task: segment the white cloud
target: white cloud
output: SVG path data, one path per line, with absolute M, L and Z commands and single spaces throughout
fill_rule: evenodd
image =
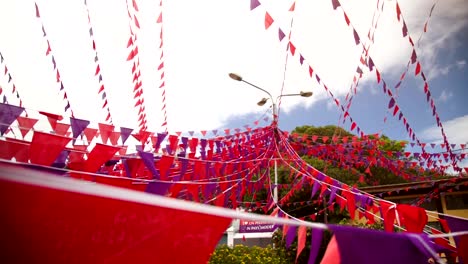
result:
M 468 143 L 468 115 L 464 115 L 444 122 L 443 123 L 444 130 L 447 136 L 447 140 L 452 144 L 464 144 Z M 422 139 L 430 142 L 437 143 L 443 143 L 441 132 L 439 127 L 434 126 L 426 129 L 422 131 L 421 136 Z
M 456 64 L 458 68 L 459 69 L 463 69 L 466 65 L 466 60 L 460 60 L 456 62 Z
M 230 72 L 237 72 L 247 80 L 268 90 L 275 97 L 281 93 L 295 93 L 301 90 L 314 90 L 313 98 L 283 98 L 282 105 L 285 111 L 300 104 L 309 106 L 319 100 L 330 100 L 323 90 L 309 77 L 307 67 L 298 63 L 299 52 L 340 100 L 349 90 L 362 51 L 360 46 L 355 46 L 352 32 L 345 22 L 341 10 L 332 10 L 331 1 L 307 1 L 297 2 L 291 38 L 297 49 L 295 57 L 289 55 L 284 86 L 283 82 L 286 60 L 286 37 L 281 44 L 278 40 L 278 25 L 288 34 L 292 16 L 287 1 L 264 1 L 257 9 L 249 11 L 249 1 L 182 0 L 164 2 L 163 10 L 165 79 L 168 122 L 170 131 L 207 130 L 225 126 L 224 120 L 231 115 L 241 115 L 251 112 L 264 112 L 255 104 L 265 94 L 242 83 L 233 81 L 226 76 Z M 82 1 L 51 1 L 38 1 L 45 27 L 72 106 L 77 117 L 96 121 L 103 121 L 102 101 L 97 94 L 99 88 L 94 73 L 95 67 L 88 30 L 86 14 Z M 39 22 L 35 17 L 34 4 L 28 1 L 1 1 L 0 6 L 0 31 L 2 35 L 2 51 L 26 107 L 39 110 L 62 113 L 63 107 L 49 57 L 44 54 L 46 49 Z M 126 60 L 128 52 L 126 44 L 129 37 L 128 20 L 125 1 L 88 1 L 95 38 L 110 107 L 116 126 L 136 127 L 131 66 Z M 160 62 L 159 37 L 160 24 L 155 23 L 161 9 L 154 1 L 138 0 L 140 11 L 137 15 L 142 29 L 137 32 L 146 107 L 151 130 L 159 130 L 162 122 L 162 102 L 158 66 Z M 467 12 L 464 0 L 438 1 L 428 28 L 417 51 L 428 74 L 435 77 L 445 65 L 436 64 L 438 55 L 462 44 L 454 37 L 467 23 Z M 396 18 L 394 1 L 386 1 L 370 52 L 384 77 L 400 75 L 411 53 L 409 42 L 401 36 L 401 25 Z M 364 39 L 371 24 L 375 5 L 375 0 L 341 2 L 358 33 Z M 416 40 L 421 32 L 432 3 L 425 0 L 399 2 L 411 36 Z M 267 9 L 276 22 L 266 31 L 264 27 L 264 17 Z M 375 81 L 375 74 L 364 72 L 364 80 Z M 457 67 L 463 67 L 466 62 L 460 60 Z
M 447 102 L 449 99 L 453 97 L 453 93 L 451 91 L 447 92 L 447 90 L 443 90 L 439 97 L 436 100 L 443 103 Z

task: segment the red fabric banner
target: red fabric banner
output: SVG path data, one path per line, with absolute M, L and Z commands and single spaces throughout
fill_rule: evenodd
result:
M 0 253 L 0 258 L 6 263 L 171 263 L 206 263 L 223 233 L 229 225 L 232 219 L 152 205 L 128 200 L 128 194 L 118 199 L 106 195 L 122 190 L 102 185 L 94 186 L 95 193 L 88 194 L 76 192 L 80 188 L 89 190 L 89 186 L 84 186 L 82 182 L 21 168 L 5 169 L 8 165 L 0 164 L 0 204 L 4 217 L 0 217 L 0 243 L 4 246 Z M 21 178 L 23 183 L 12 181 L 12 173 Z M 127 191 L 129 193 L 143 195 L 139 192 Z M 154 200 L 162 198 L 154 196 Z M 33 177 L 32 183 L 27 182 Z M 57 183 L 50 187 L 51 182 Z

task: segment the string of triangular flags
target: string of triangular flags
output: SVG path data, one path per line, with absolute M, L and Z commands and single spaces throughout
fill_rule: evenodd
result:
M 12 89 L 11 94 L 12 94 L 16 97 L 18 101 L 18 104 L 21 108 L 23 105 L 23 103 L 20 95 L 18 90 L 17 89 L 12 76 L 8 69 L 7 64 L 6 66 L 5 60 L 1 52 L 0 53 L 0 65 L 4 64 L 4 77 L 6 77 L 8 78 L 7 83 L 10 84 L 11 82 Z M 3 88 L 0 85 L 0 96 L 3 95 L 2 103 L 9 103 L 7 93 L 4 94 Z
M 50 42 L 47 36 L 47 34 L 43 23 L 40 14 L 39 8 L 37 3 L 35 2 L 36 17 L 41 25 L 44 39 L 46 41 L 47 45 L 47 49 L 45 55 L 47 56 L 51 55 L 51 61 L 53 65 L 53 69 L 55 73 L 56 77 L 56 82 L 60 84 L 59 94 L 63 93 L 63 100 L 65 101 L 66 105 L 64 108 L 64 112 L 67 113 L 71 113 L 69 114 L 73 117 L 74 116 L 72 108 L 69 101 L 68 96 L 61 78 L 60 72 L 56 62 L 55 57 L 51 48 Z
M 164 1 L 160 0 L 159 5 L 161 9 L 158 18 L 156 22 L 157 24 L 161 24 L 160 35 L 159 34 L 160 42 L 159 49 L 161 50 L 160 61 L 160 63 L 157 69 L 158 73 L 160 72 L 160 79 L 161 85 L 160 83 L 159 87 L 161 90 L 162 102 L 162 106 L 161 110 L 163 113 L 163 117 L 164 119 L 161 125 L 161 129 L 162 127 L 165 132 L 169 131 L 167 129 L 167 117 L 166 96 L 165 79 L 164 58 L 163 39 L 163 2 Z
M 350 126 L 350 131 L 354 131 L 356 129 L 358 135 L 365 135 L 364 131 L 358 125 L 351 116 L 350 113 L 345 111 L 345 107 L 341 103 L 338 98 L 336 98 L 332 92 L 312 67 L 306 60 L 302 54 L 299 54 L 299 61 L 301 65 L 307 65 L 310 77 L 312 80 L 314 75 L 317 83 L 324 88 L 327 93 L 332 99 L 337 106 L 343 113 L 345 117 L 349 117 L 351 125 Z M 265 30 L 267 30 L 271 27 L 274 22 L 273 18 L 268 11 L 265 11 L 265 17 L 264 21 L 265 25 Z M 260 0 L 251 0 L 250 10 L 252 11 L 261 5 Z M 289 46 L 289 50 L 293 57 L 296 53 L 296 47 L 290 40 L 287 45 Z M 286 35 L 282 29 L 278 26 L 278 33 L 279 41 L 282 42 Z
M 398 1 L 395 1 L 396 7 L 397 17 L 398 21 L 402 23 L 402 31 L 403 37 L 407 37 L 408 41 L 412 47 L 411 64 L 416 64 L 415 69 L 415 76 L 418 76 L 420 73 L 421 78 L 424 83 L 424 91 L 426 95 L 426 101 L 432 109 L 432 114 L 436 121 L 437 125 L 440 129 L 443 138 L 443 142 L 446 144 L 446 148 L 453 162 L 453 166 L 456 171 L 461 172 L 461 168 L 458 167 L 456 162 L 452 155 L 453 154 L 441 121 L 437 112 L 435 102 L 432 97 L 428 82 L 423 71 L 421 62 L 416 52 L 415 45 L 409 33 L 408 34 L 407 24 L 401 11 Z M 429 16 L 430 18 L 435 7 L 435 3 L 431 8 Z M 427 30 L 427 19 L 424 25 L 424 32 L 428 31 Z
M 84 0 L 84 4 L 86 9 L 88 22 L 89 31 L 89 35 L 92 43 L 92 48 L 95 54 L 94 60 L 96 67 L 94 76 L 98 78 L 98 81 L 99 89 L 97 94 L 99 95 L 102 93 L 101 97 L 103 104 L 100 109 L 105 109 L 106 113 L 106 116 L 105 121 L 110 123 L 111 125 L 112 123 L 112 118 L 109 105 L 108 106 L 108 101 L 102 74 L 99 60 L 98 53 L 96 46 L 96 42 L 94 37 L 94 33 L 91 21 L 90 13 L 89 8 L 87 2 L 87 0 Z
M 128 14 L 129 22 L 130 37 L 127 44 L 127 48 L 130 48 L 130 52 L 126 60 L 129 61 L 133 64 L 132 69 L 133 80 L 134 88 L 133 90 L 134 94 L 134 98 L 136 102 L 134 106 L 138 111 L 138 125 L 140 130 L 147 130 L 147 119 L 143 93 L 143 83 L 141 78 L 140 63 L 138 47 L 137 40 L 137 32 L 140 28 L 140 25 L 137 16 L 139 10 L 137 5 L 136 0 L 132 0 L 132 4 L 130 9 L 129 0 L 126 0 L 127 14 Z

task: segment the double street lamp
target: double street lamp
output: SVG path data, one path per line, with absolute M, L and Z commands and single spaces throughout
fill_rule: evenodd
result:
M 253 87 L 262 91 L 267 94 L 270 98 L 263 98 L 256 104 L 262 106 L 266 104 L 269 99 L 270 99 L 272 103 L 273 120 L 273 124 L 275 131 L 277 128 L 278 113 L 277 104 L 279 98 L 287 96 L 293 96 L 310 97 L 313 93 L 310 91 L 304 92 L 302 91 L 298 93 L 292 94 L 283 94 L 278 96 L 274 102 L 272 95 L 266 90 L 245 80 L 240 76 L 234 73 L 229 73 L 229 77 L 234 80 L 243 82 Z M 278 179 L 277 162 L 277 158 L 274 161 L 274 166 L 275 182 L 273 198 L 275 203 L 279 202 L 278 201 Z

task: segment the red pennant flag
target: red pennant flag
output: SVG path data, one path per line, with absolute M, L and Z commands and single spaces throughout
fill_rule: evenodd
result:
M 421 66 L 419 62 L 418 62 L 415 69 L 415 76 L 417 76 L 420 72 L 421 70 Z
M 199 213 L 199 210 L 192 210 L 186 202 L 100 184 L 91 186 L 84 182 L 51 175 L 35 170 L 16 167 L 7 169 L 2 167 L 0 177 L 1 207 L 5 215 L 0 219 L 1 243 L 11 249 L 3 252 L 2 259 L 6 262 L 33 263 L 39 259 L 45 263 L 64 263 L 71 259 L 79 263 L 105 262 L 120 263 L 149 263 L 154 262 L 179 264 L 184 263 L 207 263 L 220 238 L 233 219 Z M 50 245 L 62 245 L 67 240 L 67 245 L 58 252 Z M 185 243 L 172 243 L 183 237 Z M 34 247 L 23 247 L 28 243 L 34 244 Z M 15 179 L 14 175 L 19 175 L 20 180 Z M 135 241 L 140 242 L 135 247 Z
M 71 140 L 71 138 L 35 131 L 32 140 L 29 150 L 29 154 L 31 163 L 41 165 L 47 166 L 51 166 L 61 152 L 65 147 Z
M 394 111 L 393 112 L 393 116 L 397 115 L 395 114 L 398 113 L 399 109 L 398 105 L 395 105 Z
M 406 228 L 407 232 L 411 232 L 420 233 L 423 231 L 424 227 L 427 223 L 428 219 L 425 209 L 418 207 L 405 204 L 397 204 L 397 211 L 400 218 L 401 222 Z
M 381 79 L 380 73 L 376 68 L 376 72 L 377 82 L 380 83 Z
M 115 126 L 106 124 L 98 123 L 99 130 L 103 144 L 107 144 L 108 139 L 111 135 L 114 129 L 114 127 Z M 85 129 L 85 133 L 86 135 L 86 131 Z
M 24 138 L 26 134 L 30 131 L 37 122 L 39 120 L 33 118 L 23 117 L 19 116 L 17 119 L 19 126 L 19 128 L 23 137 Z
M 395 211 L 395 207 L 391 203 L 381 200 L 379 202 L 382 209 L 383 216 L 382 214 L 382 216 L 384 220 L 384 227 L 387 232 L 393 232 L 393 226 L 396 216 Z
M 345 22 L 346 22 L 348 26 L 350 25 L 350 21 L 346 13 L 344 13 Z
M 29 159 L 29 154 L 30 142 L 25 141 L 16 139 L 6 138 L 6 140 L 1 140 L 0 143 L 0 158 L 8 160 L 12 159 L 14 157 L 17 163 L 18 162 L 22 162 L 27 163 Z
M 110 139 L 111 145 L 116 146 L 118 144 L 118 140 L 120 137 L 120 132 L 117 131 L 113 131 L 110 136 L 109 139 Z
M 91 142 L 96 135 L 98 130 L 93 128 L 85 128 L 84 133 L 86 137 L 88 142 Z
M 266 12 L 265 15 L 265 28 L 266 30 L 271 26 L 274 21 L 272 17 L 270 16 L 268 12 Z
M 396 9 L 397 17 L 398 21 L 400 21 L 401 11 L 398 3 L 396 3 Z
M 127 44 L 127 48 L 133 45 L 133 39 L 134 38 L 130 37 Z
M 161 180 L 166 180 L 168 175 L 169 170 L 172 165 L 174 161 L 174 156 L 169 156 L 163 155 L 157 164 L 157 168 L 159 169 Z
M 158 18 L 156 22 L 158 23 L 162 23 L 162 13 L 160 13 Z
M 95 75 L 96 77 L 98 75 L 100 71 L 100 68 L 99 63 L 96 68 Z
M 295 3 L 294 1 L 291 7 L 290 7 L 289 11 L 293 12 L 295 9 Z
M 93 173 L 99 170 L 99 169 L 103 164 L 111 159 L 120 149 L 120 147 L 116 147 L 97 143 L 88 155 L 88 158 L 84 166 L 84 171 Z
M 298 240 L 296 258 L 296 263 L 302 251 L 305 247 L 306 242 L 307 230 L 306 226 L 301 225 L 298 229 Z
M 289 43 L 290 51 L 292 56 L 296 55 L 295 54 L 296 49 L 294 45 L 290 42 Z
M 134 14 L 134 22 L 136 27 L 139 28 L 140 28 L 139 22 L 136 16 Z
M 135 54 L 134 50 L 131 50 L 131 51 L 128 56 L 127 59 L 127 61 L 133 60 L 135 56 Z
M 57 134 L 63 136 L 65 136 L 67 132 L 70 127 L 70 125 L 68 124 L 60 123 L 56 123 L 56 125 L 54 131 Z
M 311 78 L 313 75 L 313 70 L 311 66 L 309 66 L 309 72 Z

